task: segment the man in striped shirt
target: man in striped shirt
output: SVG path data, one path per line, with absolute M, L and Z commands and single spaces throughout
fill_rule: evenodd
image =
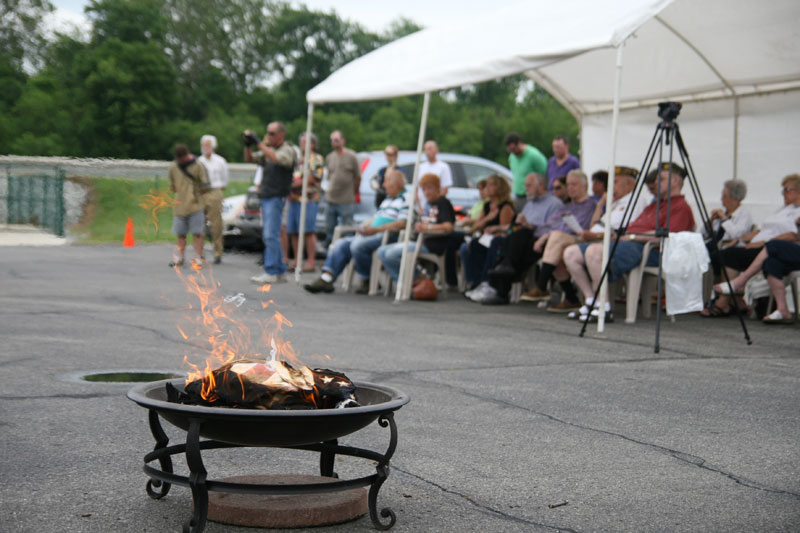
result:
M 350 261 L 354 260 L 356 273 L 360 280 L 356 293 L 367 294 L 368 282 L 373 252 L 381 246 L 384 232 L 389 231 L 397 232 L 405 228 L 409 212 L 408 193 L 405 189 L 405 176 L 401 171 L 393 170 L 385 175 L 384 186 L 387 196 L 372 219 L 357 229 L 357 235 L 340 239 L 332 244 L 322 270 L 322 275 L 312 283 L 303 286 L 307 291 L 313 293 L 323 292 L 330 293 L 334 291 L 334 282 Z

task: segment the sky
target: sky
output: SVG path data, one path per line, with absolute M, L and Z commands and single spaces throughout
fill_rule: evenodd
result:
M 490 3 L 483 0 L 405 0 L 401 2 L 384 0 L 307 0 L 301 3 L 314 10 L 329 12 L 334 9 L 343 18 L 357 22 L 369 30 L 378 33 L 382 32 L 393 20 L 403 16 L 424 27 L 461 20 L 520 0 L 495 0 Z M 49 22 L 52 28 L 64 30 L 70 24 L 76 24 L 83 29 L 89 29 L 82 9 L 88 4 L 88 0 L 51 0 L 57 11 Z M 299 5 L 295 0 L 292 4 Z

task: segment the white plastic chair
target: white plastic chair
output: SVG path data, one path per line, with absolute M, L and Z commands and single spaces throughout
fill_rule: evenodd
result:
M 656 289 L 657 285 L 658 267 L 650 267 L 646 266 L 647 261 L 650 251 L 656 243 L 651 242 L 647 242 L 644 246 L 640 265 L 636 267 L 627 273 L 626 300 L 626 315 L 625 322 L 630 324 L 635 323 L 640 299 L 642 300 L 642 317 L 649 318 L 652 314 L 652 304 L 650 300 L 652 292 Z M 669 315 L 672 322 L 675 322 L 675 316 Z M 666 278 L 665 277 L 662 270 L 662 279 Z M 661 302 L 657 302 L 656 305 L 661 305 Z

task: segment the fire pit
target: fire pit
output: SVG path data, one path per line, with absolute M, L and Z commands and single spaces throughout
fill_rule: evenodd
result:
M 409 402 L 409 397 L 398 390 L 385 386 L 361 382 L 354 383 L 360 406 L 338 409 L 294 410 L 257 410 L 177 404 L 167 401 L 166 383 L 182 390 L 185 380 L 177 379 L 149 383 L 137 386 L 128 392 L 128 398 L 149 410 L 149 425 L 156 443 L 155 449 L 144 457 L 144 472 L 151 478 L 146 485 L 147 494 L 155 500 L 166 496 L 172 484 L 191 487 L 193 500 L 193 515 L 184 527 L 184 531 L 199 532 L 204 529 L 208 513 L 208 491 L 248 494 L 303 494 L 339 491 L 370 486 L 368 501 L 370 518 L 377 529 L 384 530 L 391 528 L 396 520 L 394 512 L 387 508 L 380 509 L 380 516 L 389 520 L 381 523 L 377 508 L 377 493 L 389 474 L 389 462 L 397 445 L 397 430 L 392 413 Z M 201 456 L 201 450 L 240 447 L 245 446 L 286 448 L 320 452 L 320 475 L 329 478 L 338 478 L 333 469 L 336 454 L 357 457 L 377 461 L 376 473 L 363 477 L 320 484 L 272 485 L 246 484 L 209 480 Z M 389 445 L 385 453 L 339 445 L 337 439 L 362 429 L 376 420 L 381 427 L 390 427 Z M 168 446 L 169 440 L 160 423 L 160 417 L 187 432 L 186 443 Z M 174 475 L 171 456 L 186 453 L 190 476 Z M 161 469 L 149 464 L 157 460 Z

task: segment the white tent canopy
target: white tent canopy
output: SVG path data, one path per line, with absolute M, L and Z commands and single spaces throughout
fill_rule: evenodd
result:
M 783 175 L 800 169 L 800 151 L 796 147 L 800 132 L 800 3 L 796 0 L 610 0 L 602 3 L 589 0 L 536 1 L 525 1 L 463 23 L 432 26 L 376 50 L 344 66 L 306 94 L 310 104 L 381 99 L 447 89 L 525 72 L 569 109 L 581 124 L 581 158 L 585 170 L 609 167 L 609 159 L 614 160 L 611 121 L 615 95 L 621 108 L 617 161 L 639 167 L 658 120 L 654 103 L 668 98 L 686 103 L 679 121 L 705 199 L 717 199 L 724 180 L 740 175 L 752 185 L 747 202 L 755 204 L 757 215 L 779 203 L 778 182 Z M 615 58 L 624 42 L 624 73 L 617 93 Z

